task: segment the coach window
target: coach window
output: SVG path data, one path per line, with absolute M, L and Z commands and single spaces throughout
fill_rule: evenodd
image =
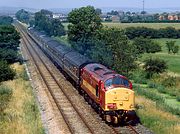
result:
M 99 88 L 97 84 L 96 86 L 96 95 L 98 98 L 99 94 Z

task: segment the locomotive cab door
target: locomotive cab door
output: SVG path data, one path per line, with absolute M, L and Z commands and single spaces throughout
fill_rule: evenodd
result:
M 96 97 L 100 98 L 99 97 L 99 87 L 100 86 L 96 85 Z

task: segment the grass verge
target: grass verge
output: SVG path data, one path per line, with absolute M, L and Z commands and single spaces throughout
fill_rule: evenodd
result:
M 143 124 L 144 125 L 152 130 L 154 133 L 159 134 L 176 134 L 180 133 L 180 122 L 179 117 L 176 116 L 168 112 L 166 112 L 158 108 L 157 103 L 142 96 L 137 95 L 136 98 L 136 104 L 141 105 L 141 108 L 137 110 L 137 114 L 138 114 Z
M 2 83 L 8 87 L 12 88 L 13 93 L 11 101 L 9 103 L 9 107 L 6 109 L 4 114 L 2 120 L 0 120 L 0 132 L 3 134 L 16 134 L 14 133 L 21 134 L 43 134 L 44 132 L 40 116 L 40 114 L 39 110 L 35 101 L 35 97 L 34 97 L 32 89 L 30 84 L 27 80 L 26 74 L 23 73 L 25 73 L 24 66 L 17 63 L 13 65 L 13 68 L 15 68 L 18 75 L 17 74 L 17 78 L 12 81 L 9 81 Z

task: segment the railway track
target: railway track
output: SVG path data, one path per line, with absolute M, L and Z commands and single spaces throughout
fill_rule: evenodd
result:
M 133 126 L 129 125 L 130 126 L 118 127 L 113 127 L 111 128 L 119 134 L 142 134 L 142 133 L 135 129 Z
M 20 32 L 21 31 L 24 42 L 25 42 L 27 51 L 28 51 L 32 58 L 44 82 L 48 88 L 48 90 L 50 93 L 55 102 L 67 125 L 71 133 L 94 133 L 94 131 L 93 131 L 85 120 L 83 116 L 82 116 L 74 105 L 69 98 L 69 96 L 64 92 L 62 88 L 59 84 L 57 80 L 56 80 L 51 72 L 39 55 L 38 55 L 36 51 L 31 45 L 26 45 L 28 44 L 32 44 L 32 43 L 28 38 L 26 34 L 19 28 Z
M 87 113 L 87 116 L 80 111 L 77 107 L 78 104 L 74 103 L 76 101 L 72 101 L 72 99 L 73 95 L 68 95 L 66 90 L 64 81 L 62 81 L 56 77 L 57 73 L 52 69 L 51 64 L 50 64 L 44 60 L 42 54 L 40 57 L 39 54 L 40 54 L 37 47 L 37 42 L 33 42 L 33 40 L 29 38 L 25 32 L 18 26 L 18 28 L 21 32 L 23 39 L 24 43 L 25 41 L 27 51 L 29 52 L 36 66 L 36 67 L 39 71 L 40 75 L 41 75 L 44 82 L 48 88 L 48 92 L 50 92 L 50 94 L 55 102 L 59 110 L 62 115 L 64 120 L 68 127 L 70 133 L 112 133 L 116 134 L 125 133 L 130 133 L 135 134 L 140 133 L 134 128 L 129 126 L 123 127 L 111 127 L 103 123 L 101 123 L 106 125 L 99 126 L 100 123 L 93 121 L 96 119 L 87 119 L 89 115 Z M 96 116 L 97 119 L 97 114 L 92 112 L 93 116 Z M 102 122 L 100 118 L 98 122 Z M 29 45 L 33 43 L 33 46 Z

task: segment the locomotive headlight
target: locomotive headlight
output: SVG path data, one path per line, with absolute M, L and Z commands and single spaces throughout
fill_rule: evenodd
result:
M 131 103 L 130 108 L 134 108 L 134 105 L 132 104 Z
M 116 103 L 108 103 L 107 106 L 109 109 L 116 109 L 117 108 Z

